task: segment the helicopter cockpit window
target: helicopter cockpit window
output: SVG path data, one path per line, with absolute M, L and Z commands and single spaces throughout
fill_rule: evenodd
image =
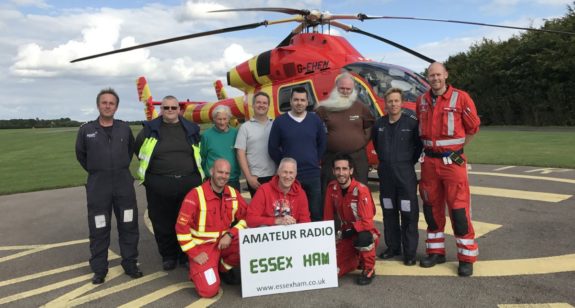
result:
M 357 63 L 346 66 L 346 68 L 362 77 L 372 88 L 375 94 L 382 98 L 387 90 L 393 87 L 399 88 L 403 90 L 403 94 L 406 101 L 415 101 L 417 97 L 426 91 L 426 86 L 407 72 L 399 68 L 379 63 Z
M 362 103 L 366 105 L 374 117 L 377 118 L 380 116 L 375 108 L 375 103 L 369 95 L 366 89 L 361 85 L 357 83 L 356 82 L 357 99 L 361 101 Z
M 279 93 L 279 106 L 280 112 L 286 112 L 291 110 L 291 106 L 290 102 L 292 89 L 298 87 L 303 87 L 307 90 L 308 94 L 308 107 L 305 109 L 308 111 L 313 111 L 316 104 L 317 100 L 314 95 L 310 81 L 305 83 L 295 84 L 287 86 L 280 88 Z

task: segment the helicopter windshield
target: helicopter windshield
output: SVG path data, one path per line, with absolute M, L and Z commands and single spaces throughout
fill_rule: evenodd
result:
M 345 68 L 350 71 L 359 75 L 372 87 L 374 93 L 383 99 L 386 91 L 393 87 L 402 89 L 405 101 L 415 102 L 418 96 L 424 93 L 428 87 L 422 77 L 399 66 L 373 62 L 363 62 L 347 65 Z

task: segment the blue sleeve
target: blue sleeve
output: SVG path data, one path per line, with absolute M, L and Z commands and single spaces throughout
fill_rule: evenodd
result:
M 268 153 L 270 157 L 276 164 L 278 167 L 282 157 L 282 153 L 280 148 L 281 132 L 279 127 L 280 125 L 279 120 L 279 116 L 273 123 L 270 133 L 268 143 Z
M 318 163 L 322 158 L 326 149 L 327 138 L 326 137 L 326 129 L 324 124 L 318 116 L 317 119 L 318 127 L 316 141 L 317 139 L 318 151 Z

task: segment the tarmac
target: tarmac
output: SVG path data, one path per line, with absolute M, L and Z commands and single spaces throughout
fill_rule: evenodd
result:
M 219 294 L 213 299 L 198 298 L 183 266 L 169 272 L 162 271 L 161 261 L 147 217 L 144 187 L 137 186 L 140 228 L 139 261 L 144 277 L 132 280 L 121 270 L 116 227 L 112 229 L 112 243 L 110 247 L 110 271 L 104 284 L 95 286 L 90 281 L 92 275 L 87 262 L 89 258 L 87 216 L 84 187 L 79 187 L 0 196 L 0 305 L 19 307 L 68 307 L 75 306 L 104 307 L 115 306 L 134 307 L 147 305 L 151 307 L 231 307 L 402 307 L 575 307 L 575 301 L 575 183 L 575 169 L 481 165 L 472 165 L 469 174 L 472 196 L 472 213 L 480 253 L 473 277 L 457 277 L 456 249 L 450 226 L 446 227 L 447 263 L 430 268 L 404 266 L 400 259 L 378 260 L 376 267 L 377 276 L 371 285 L 359 286 L 354 283 L 358 273 L 352 273 L 339 280 L 339 287 L 246 298 L 242 298 L 241 286 L 230 286 L 223 284 Z M 418 259 L 425 255 L 425 222 L 420 212 L 420 239 Z M 377 184 L 371 186 L 378 209 L 376 219 L 378 228 L 382 229 Z M 383 238 L 377 252 L 384 249 Z

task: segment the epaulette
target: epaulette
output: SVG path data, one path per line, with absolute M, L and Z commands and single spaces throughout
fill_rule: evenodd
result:
M 416 121 L 418 121 L 418 117 L 417 119 L 416 115 L 411 114 L 410 116 L 409 114 L 409 117 Z
M 80 127 L 81 129 L 84 125 L 94 122 L 94 120 L 90 121 L 88 121 L 83 123 L 83 124 L 80 125 Z

